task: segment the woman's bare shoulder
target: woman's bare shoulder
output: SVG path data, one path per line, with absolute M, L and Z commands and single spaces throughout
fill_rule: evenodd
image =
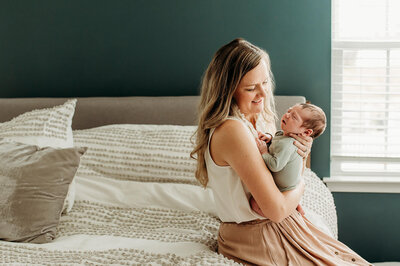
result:
M 213 144 L 224 150 L 229 149 L 241 144 L 246 143 L 253 141 L 253 137 L 251 133 L 247 127 L 244 123 L 238 120 L 228 119 L 215 129 L 212 139 Z
M 247 131 L 246 126 L 244 123 L 239 120 L 233 119 L 226 119 L 222 124 L 217 127 L 214 133 L 215 136 L 215 134 L 222 135 L 226 135 L 226 137 L 228 137 L 232 135 L 246 131 Z
M 229 165 L 228 161 L 228 157 L 238 152 L 238 147 L 241 146 L 246 145 L 245 143 L 252 141 L 248 131 L 249 131 L 244 124 L 244 123 L 238 120 L 232 120 L 230 119 L 225 121 L 219 126 L 215 130 L 212 136 L 210 143 L 210 150 L 211 156 L 215 162 L 219 165 Z

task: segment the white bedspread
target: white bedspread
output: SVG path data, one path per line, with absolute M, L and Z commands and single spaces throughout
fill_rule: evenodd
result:
M 76 196 L 74 206 L 68 214 L 61 217 L 56 238 L 53 242 L 45 244 L 29 244 L 0 241 L 0 264 L 5 265 L 121 265 L 235 265 L 233 261 L 225 258 L 216 252 L 219 221 L 215 213 L 212 192 L 197 185 L 193 173 L 194 161 L 187 156 L 192 148 L 188 138 L 194 133 L 194 127 L 113 125 L 105 127 L 74 132 L 75 145 L 90 147 L 82 158 L 76 177 Z M 334 210 L 318 213 L 322 201 L 332 199 L 324 196 L 324 200 L 315 200 L 323 185 L 311 171 L 307 169 L 304 180 L 310 184 L 304 196 L 305 201 L 303 206 L 310 220 L 325 231 L 335 236 L 336 223 Z M 316 184 L 310 180 L 318 180 Z

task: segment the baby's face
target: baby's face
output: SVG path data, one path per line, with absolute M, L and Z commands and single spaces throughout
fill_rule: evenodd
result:
M 281 129 L 283 130 L 285 134 L 291 133 L 300 134 L 298 133 L 303 133 L 306 129 L 306 128 L 302 126 L 304 121 L 311 117 L 310 111 L 306 109 L 302 109 L 301 105 L 296 105 L 292 107 L 282 116 L 281 121 Z

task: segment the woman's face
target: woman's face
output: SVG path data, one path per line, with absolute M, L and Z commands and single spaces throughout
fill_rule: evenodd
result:
M 251 119 L 264 110 L 264 102 L 266 98 L 266 93 L 268 81 L 268 71 L 267 66 L 264 60 L 261 60 L 258 66 L 253 69 L 244 75 L 239 84 L 233 96 L 240 110 L 249 121 Z

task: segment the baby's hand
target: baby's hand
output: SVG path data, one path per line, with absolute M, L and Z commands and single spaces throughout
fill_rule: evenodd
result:
M 259 150 L 261 154 L 268 153 L 268 147 L 266 142 L 262 140 L 258 139 L 256 139 L 256 143 Z
M 264 142 L 269 143 L 272 139 L 272 135 L 268 133 L 267 134 L 261 133 L 263 132 L 258 131 L 258 138 L 261 140 L 266 141 Z

